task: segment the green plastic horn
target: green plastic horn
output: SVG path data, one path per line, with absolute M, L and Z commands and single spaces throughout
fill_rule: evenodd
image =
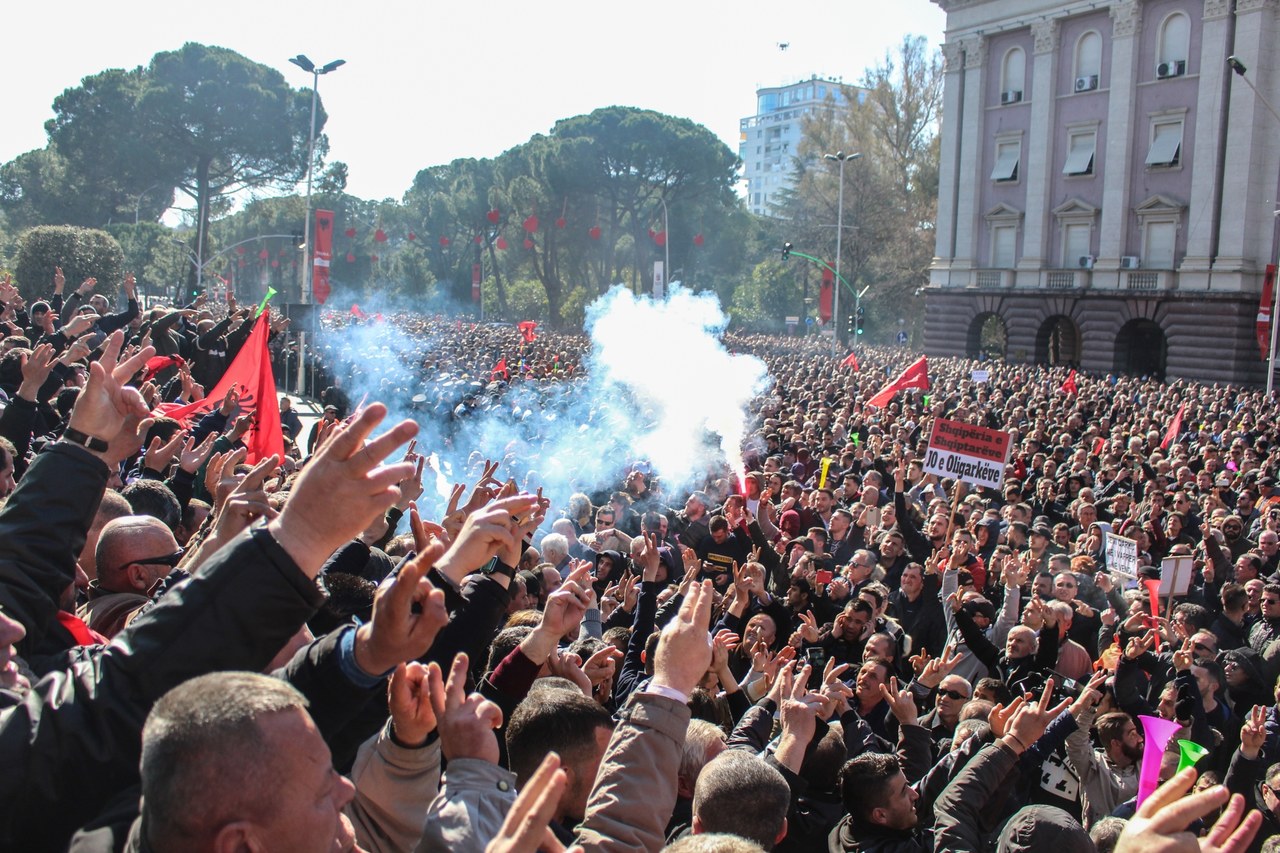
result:
M 1192 741 L 1180 738 L 1177 742 L 1180 752 L 1180 758 L 1177 773 L 1196 764 L 1200 759 L 1209 753 L 1209 749 Z

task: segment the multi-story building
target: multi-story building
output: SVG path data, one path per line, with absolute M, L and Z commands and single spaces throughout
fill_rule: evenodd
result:
M 1254 330 L 1264 275 L 1277 250 L 1277 185 L 1280 180 L 1280 123 L 1249 83 L 1270 103 L 1280 103 L 1280 72 L 1276 59 L 1280 0 L 933 0 L 947 12 L 944 99 L 936 253 L 926 294 L 925 350 L 933 354 L 972 354 L 1002 337 L 1010 361 L 1077 364 L 1087 370 L 1257 383 L 1266 376 Z M 1247 70 L 1243 80 L 1227 64 L 1234 54 Z
M 758 215 L 771 215 L 773 206 L 781 201 L 780 194 L 793 187 L 796 175 L 794 160 L 802 133 L 802 117 L 823 109 L 833 109 L 844 103 L 846 87 L 838 81 L 813 76 L 809 79 L 788 85 L 757 90 L 757 115 L 741 119 L 739 155 L 743 163 L 749 210 Z M 865 91 L 854 89 L 860 97 L 865 97 Z

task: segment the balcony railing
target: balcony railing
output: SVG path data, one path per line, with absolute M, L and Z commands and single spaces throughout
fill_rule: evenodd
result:
M 974 276 L 974 286 L 980 288 L 1001 288 L 1008 287 L 1012 279 L 1012 271 L 1003 269 L 988 269 L 984 270 L 976 270 Z
M 1169 273 L 1157 271 L 1143 270 L 1139 271 L 1122 271 L 1122 277 L 1123 281 L 1122 286 L 1124 290 L 1139 291 L 1154 291 L 1167 289 L 1169 285 Z
M 1089 270 L 1063 269 L 1061 270 L 1045 270 L 1043 276 L 1043 286 L 1048 289 L 1075 289 L 1087 287 L 1089 279 Z

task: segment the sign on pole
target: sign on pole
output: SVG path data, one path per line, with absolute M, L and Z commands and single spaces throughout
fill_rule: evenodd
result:
M 994 489 L 1000 489 L 1011 448 L 1011 438 L 1007 432 L 939 418 L 934 421 L 923 466 L 924 472 Z
M 655 261 L 653 272 L 653 298 L 658 299 L 663 299 L 665 294 L 665 273 L 663 261 Z
M 1136 541 L 1107 532 L 1105 536 L 1104 549 L 1105 563 L 1108 571 L 1135 580 L 1137 579 L 1138 557 L 1138 549 Z
M 1188 594 L 1193 576 L 1193 557 L 1189 555 L 1165 557 L 1162 561 L 1159 595 L 1169 598 Z

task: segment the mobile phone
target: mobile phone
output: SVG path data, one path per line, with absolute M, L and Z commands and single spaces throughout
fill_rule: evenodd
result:
M 833 578 L 833 572 L 828 570 L 818 570 L 816 573 L 816 582 L 821 585 L 830 584 Z

